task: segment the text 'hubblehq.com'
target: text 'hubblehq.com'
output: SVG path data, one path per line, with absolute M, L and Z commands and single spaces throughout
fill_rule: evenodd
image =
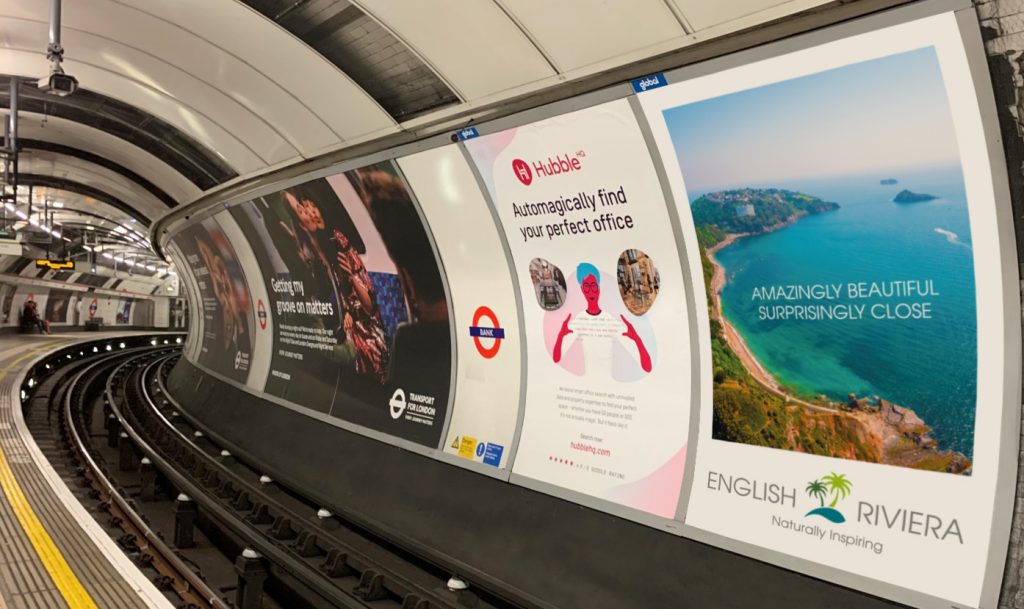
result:
M 550 240 L 556 237 L 633 229 L 636 225 L 631 215 L 619 213 L 613 208 L 629 203 L 624 187 L 620 186 L 616 190 L 600 188 L 595 192 L 582 191 L 547 201 L 534 203 L 513 203 L 513 217 L 527 219 L 528 225 L 519 227 L 523 241 L 545 237 Z M 541 221 L 533 224 L 533 218 L 549 217 L 556 216 L 562 220 L 545 223 Z M 573 218 L 572 215 L 590 213 L 589 217 Z
M 333 316 L 335 312 L 333 303 L 314 298 L 307 300 L 301 298 L 305 296 L 305 288 L 302 281 L 278 278 L 271 278 L 271 288 L 277 297 L 275 304 L 275 310 L 278 315 L 285 314 L 298 314 L 320 316 Z M 301 299 L 295 299 L 297 295 Z

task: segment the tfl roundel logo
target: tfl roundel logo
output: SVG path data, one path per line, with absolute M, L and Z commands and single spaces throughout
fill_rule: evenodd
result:
M 406 395 L 403 389 L 399 388 L 394 391 L 392 398 L 389 401 L 389 406 L 390 416 L 394 419 L 399 419 L 405 411 L 407 407 Z
M 533 179 L 532 171 L 527 163 L 521 159 L 516 158 L 512 162 L 512 167 L 515 175 L 520 182 L 527 186 L 528 186 L 532 183 Z
M 499 322 L 493 310 L 486 306 L 480 306 L 475 311 L 470 329 L 470 335 L 473 339 L 476 349 L 483 358 L 490 359 L 496 356 L 505 337 L 504 329 L 500 327 Z M 486 319 L 488 326 L 481 323 Z M 484 344 L 490 342 L 489 346 Z
M 259 325 L 261 330 L 265 330 L 267 326 L 267 313 L 265 305 L 262 299 L 258 299 L 257 304 L 257 314 Z

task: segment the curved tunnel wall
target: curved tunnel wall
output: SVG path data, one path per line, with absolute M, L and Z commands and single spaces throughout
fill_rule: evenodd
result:
M 183 360 L 171 377 L 172 390 L 209 430 L 305 491 L 416 546 L 436 549 L 464 572 L 509 583 L 525 596 L 567 606 L 614 606 L 624 595 L 666 607 L 680 584 L 672 571 L 650 578 L 654 560 L 691 564 L 704 550 L 675 536 L 696 539 L 888 598 L 925 606 L 995 606 L 1005 559 L 1016 469 L 1020 360 L 1016 255 L 1005 172 L 975 14 L 924 3 L 460 131 L 457 145 L 436 138 L 261 189 L 177 231 L 169 244 L 196 312 Z M 609 546 L 621 549 L 630 566 L 606 565 Z M 553 556 L 569 557 L 560 567 L 524 571 L 531 560 L 554 566 Z M 779 578 L 754 589 L 780 595 Z M 641 593 L 628 577 L 647 578 Z

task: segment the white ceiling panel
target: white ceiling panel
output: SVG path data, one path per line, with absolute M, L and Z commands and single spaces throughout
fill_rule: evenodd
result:
M 115 136 L 83 124 L 57 117 L 45 117 L 40 114 L 20 112 L 19 136 L 26 139 L 32 139 L 61 144 L 89 152 L 105 158 L 147 179 L 180 203 L 190 202 L 201 194 L 201 190 L 190 181 L 160 159 L 146 151 Z
M 188 134 L 219 156 L 239 173 L 243 174 L 256 171 L 266 166 L 267 162 L 243 141 L 212 120 L 153 88 L 123 75 L 74 60 L 65 60 L 65 67 L 68 72 L 77 76 L 86 88 L 110 97 L 128 102 L 140 109 L 160 118 Z M 45 57 L 39 54 L 10 49 L 0 49 L 0 72 L 11 74 L 45 74 Z
M 736 20 L 763 12 L 770 12 L 763 19 L 754 19 L 751 25 L 800 11 L 816 5 L 825 3 L 829 0 L 733 0 L 723 1 L 690 0 L 667 0 L 674 4 L 693 28 L 697 31 Z
M 358 0 L 353 2 L 381 23 L 423 58 L 464 100 L 472 101 L 491 94 L 556 75 L 555 71 L 538 50 L 499 6 L 490 0 L 434 0 L 430 2 L 410 2 L 403 0 Z
M 168 211 L 167 206 L 152 194 L 123 176 L 108 169 L 83 160 L 52 152 L 36 150 L 26 150 L 19 155 L 19 172 L 56 177 L 69 180 L 95 188 L 113 196 L 136 209 L 147 218 L 156 219 Z
M 262 118 L 293 146 L 304 152 L 337 143 L 338 139 L 329 126 L 294 96 L 248 64 L 207 41 L 170 23 L 128 7 L 104 0 L 90 0 L 83 2 L 69 3 L 63 17 L 65 45 L 70 51 L 92 50 L 104 46 L 103 54 L 110 54 L 109 60 L 116 67 L 123 61 L 118 55 L 123 54 L 126 47 L 142 52 L 215 89 L 231 99 L 243 110 Z M 72 33 L 91 34 L 80 47 L 70 37 Z M 45 3 L 34 3 L 41 22 L 46 22 Z M 146 73 L 155 82 L 156 74 Z
M 137 0 L 112 0 L 117 4 L 137 10 L 174 25 L 204 39 L 243 61 L 281 87 L 319 117 L 344 141 L 375 133 L 396 130 L 396 123 L 367 94 L 332 64 L 289 33 L 241 3 L 233 0 L 177 0 L 169 1 Z M 75 0 L 85 7 L 96 0 Z M 21 2 L 36 2 L 40 0 L 17 0 Z M 74 51 L 69 47 L 67 52 L 70 57 Z
M 574 70 L 602 60 L 610 59 L 658 44 L 687 34 L 664 0 L 559 0 L 555 2 L 548 0 L 496 0 L 532 35 L 534 40 L 553 62 L 560 72 Z
M 156 96 L 147 93 L 146 97 L 159 97 L 163 107 L 183 116 L 202 116 L 239 140 L 269 164 L 298 155 L 297 149 L 291 145 L 266 121 L 244 105 L 171 64 L 127 46 L 77 31 L 65 29 L 62 40 L 66 48 L 75 48 L 76 52 L 64 61 L 68 72 L 78 77 L 82 87 L 99 93 L 110 94 L 74 70 L 77 65 L 87 65 L 129 82 L 134 86 L 151 90 Z M 39 53 L 38 41 L 47 39 L 47 23 L 0 17 L 0 29 L 9 34 L 1 51 L 20 51 L 24 56 L 32 57 Z M 142 99 L 127 100 L 121 99 L 145 110 Z

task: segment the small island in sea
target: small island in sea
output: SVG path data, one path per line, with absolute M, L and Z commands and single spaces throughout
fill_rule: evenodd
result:
M 700 247 L 710 317 L 714 390 L 712 435 L 715 439 L 834 457 L 952 473 L 971 473 L 972 461 L 961 453 L 942 449 L 930 434 L 931 429 L 913 410 L 878 397 L 803 395 L 796 389 L 781 384 L 758 360 L 739 331 L 723 314 L 721 292 L 727 281 L 726 271 L 715 259 L 715 254 L 742 238 L 782 229 L 805 216 L 838 210 L 840 205 L 813 196 L 788 190 L 744 188 L 705 194 L 690 203 Z
M 880 184 L 883 185 L 894 185 L 898 184 L 898 180 L 894 178 L 888 178 L 880 180 Z
M 939 198 L 930 194 L 912 192 L 912 191 L 905 189 L 897 194 L 893 201 L 897 203 L 912 203 L 930 201 Z

